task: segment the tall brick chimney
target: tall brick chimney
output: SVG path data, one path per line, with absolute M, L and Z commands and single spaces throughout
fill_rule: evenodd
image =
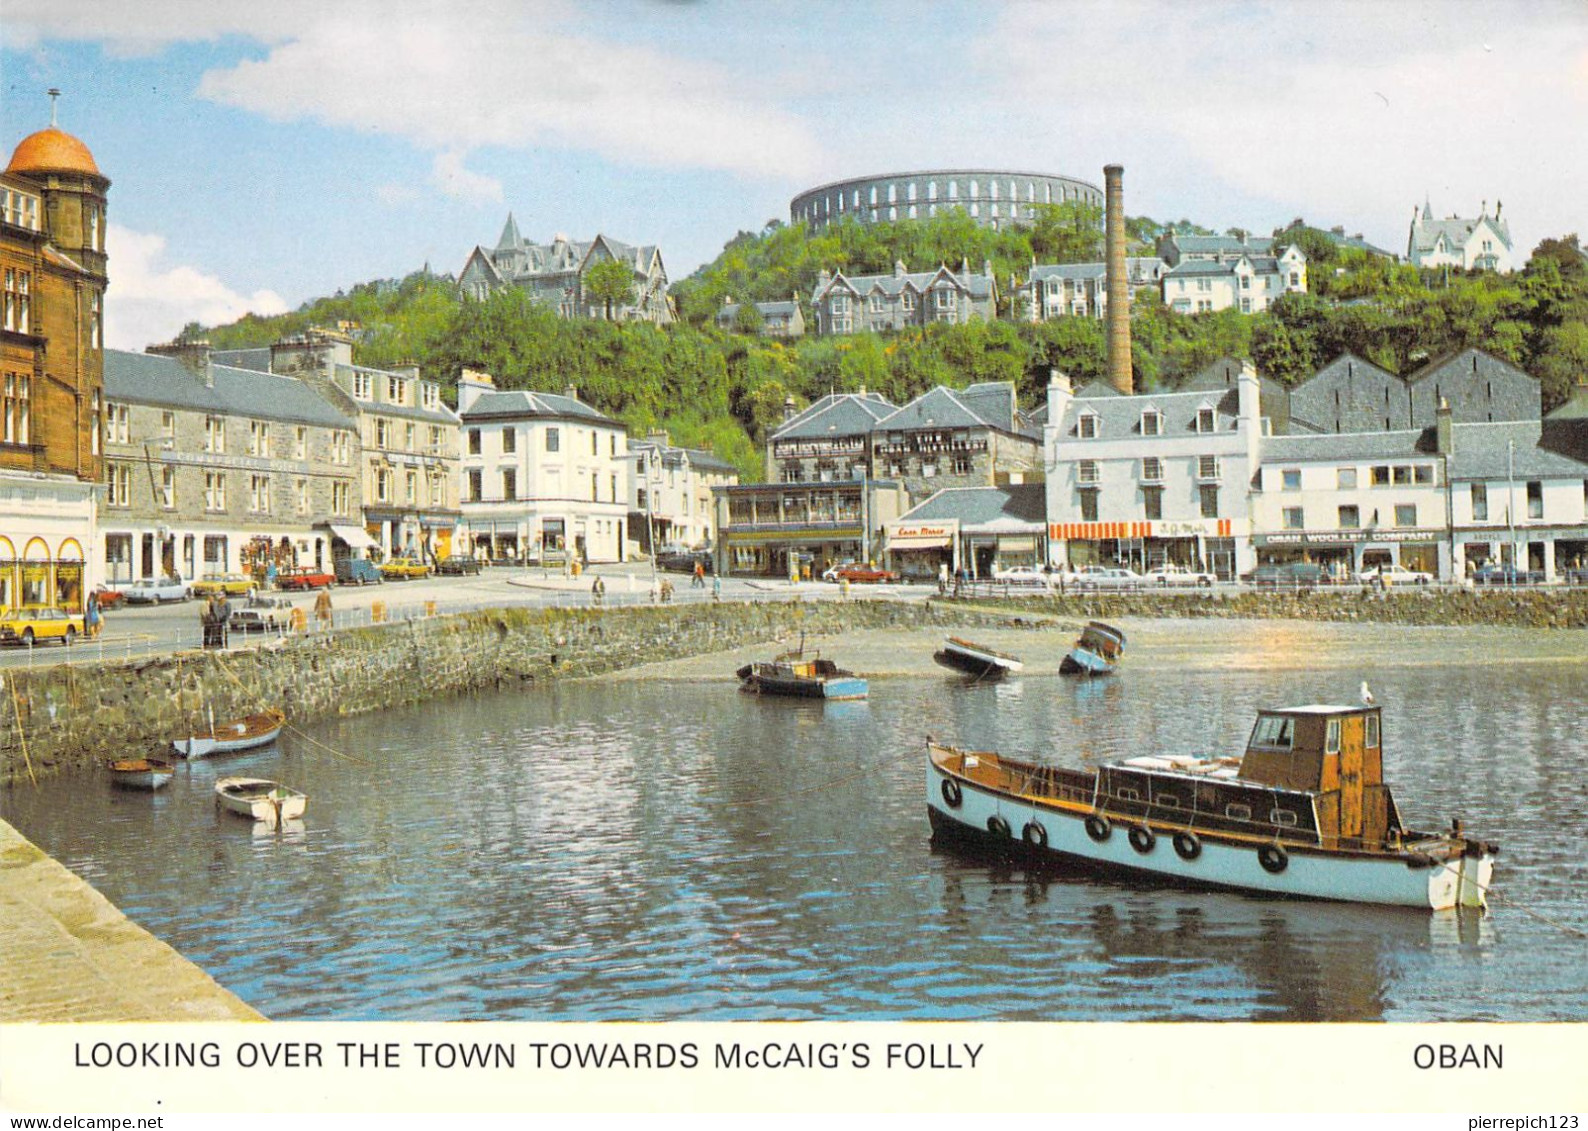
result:
M 1107 318 L 1108 374 L 1110 386 L 1126 395 L 1133 393 L 1132 358 L 1129 316 L 1130 291 L 1126 260 L 1126 238 L 1122 180 L 1123 166 L 1109 164 L 1105 169 L 1105 251 L 1108 306 Z

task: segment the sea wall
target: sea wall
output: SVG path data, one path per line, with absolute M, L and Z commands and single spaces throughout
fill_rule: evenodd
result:
M 169 740 L 207 718 L 228 719 L 275 704 L 283 708 L 294 725 L 489 689 L 606 672 L 633 665 L 775 641 L 796 642 L 801 631 L 820 637 L 856 628 L 1005 624 L 1021 615 L 1018 610 L 1001 611 L 897 601 L 820 601 L 573 610 L 505 609 L 418 620 L 286 640 L 277 645 L 221 653 L 188 652 L 138 661 L 64 665 L 8 673 L 0 703 L 0 782 L 9 785 L 52 774 L 91 769 L 114 757 L 169 755 Z

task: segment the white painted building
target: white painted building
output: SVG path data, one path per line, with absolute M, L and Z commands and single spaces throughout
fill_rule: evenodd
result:
M 1497 200 L 1495 215 L 1487 214 L 1487 201 L 1483 202 L 1477 218 L 1450 217 L 1436 220 L 1427 201 L 1421 209 L 1415 209 L 1409 233 L 1407 258 L 1413 265 L 1428 268 L 1453 267 L 1464 270 L 1471 269 L 1511 272 L 1516 266 L 1508 224 L 1499 217 L 1503 206 Z
M 1187 258 L 1161 276 L 1161 293 L 1164 304 L 1179 313 L 1208 313 L 1232 308 L 1246 314 L 1261 313 L 1283 294 L 1291 292 L 1305 293 L 1307 289 L 1307 261 L 1300 248 L 1287 246 L 1274 257 L 1244 253 L 1221 259 Z
M 571 386 L 560 395 L 517 390 L 499 392 L 490 376 L 465 369 L 458 382 L 459 414 L 463 431 L 461 502 L 466 543 L 460 552 L 482 557 L 548 561 L 614 562 L 624 560 L 623 545 L 629 505 L 629 451 L 625 427 L 581 401 Z
M 1141 569 L 1169 562 L 1211 569 L 1228 578 L 1252 567 L 1248 487 L 1256 470 L 1262 428 L 1259 379 L 1249 362 L 1243 366 L 1234 387 L 1123 395 L 1098 385 L 1073 394 L 1066 378 L 1056 373 L 1049 385 L 1045 448 L 1049 559 L 1070 565 L 1123 563 Z
M 691 547 L 717 544 L 716 510 L 712 493 L 713 488 L 738 483 L 737 468 L 709 452 L 672 446 L 665 431 L 630 443 L 629 504 L 629 539 L 650 553 L 657 547 L 674 543 Z

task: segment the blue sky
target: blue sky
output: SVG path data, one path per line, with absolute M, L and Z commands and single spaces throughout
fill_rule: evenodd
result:
M 675 281 L 713 257 L 736 232 L 786 217 L 790 197 L 825 180 L 903 169 L 980 166 L 1070 174 L 1100 183 L 1104 163 L 1124 163 L 1129 213 L 1265 232 L 1300 215 L 1402 251 L 1414 204 L 1468 216 L 1499 200 L 1523 255 L 1543 237 L 1587 232 L 1588 7 L 1579 0 L 1289 3 L 1000 3 L 725 0 L 351 0 L 8 0 L 0 54 L 5 146 L 49 123 L 48 87 L 61 87 L 60 125 L 87 143 L 112 184 L 108 342 L 132 349 L 172 336 L 186 321 L 225 322 L 249 310 L 271 313 L 367 279 L 402 275 L 422 265 L 457 273 L 475 243 L 494 243 L 509 209 L 528 238 L 607 236 L 659 246 Z

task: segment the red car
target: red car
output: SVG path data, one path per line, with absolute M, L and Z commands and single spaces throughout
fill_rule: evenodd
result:
M 857 562 L 844 565 L 834 570 L 835 579 L 840 582 L 847 581 L 853 583 L 891 583 L 900 581 L 900 574 L 872 565 Z
M 335 582 L 334 574 L 311 567 L 302 567 L 286 571 L 277 577 L 277 587 L 284 591 L 304 591 L 313 589 L 330 588 Z

